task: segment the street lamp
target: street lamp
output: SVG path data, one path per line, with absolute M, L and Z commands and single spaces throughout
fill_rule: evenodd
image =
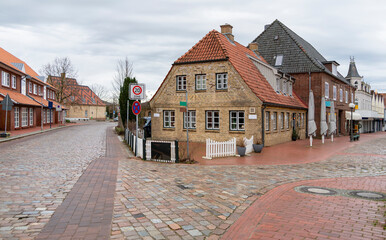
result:
M 354 141 L 353 140 L 353 109 L 355 108 L 355 104 L 354 103 L 350 103 L 349 106 L 351 110 L 351 119 L 350 123 L 351 121 L 350 134 L 350 142 Z

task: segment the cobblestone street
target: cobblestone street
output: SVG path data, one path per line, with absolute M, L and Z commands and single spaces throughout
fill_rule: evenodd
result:
M 92 160 L 104 154 L 105 150 L 106 127 L 112 128 L 113 124 L 96 123 L 87 125 L 71 127 L 35 136 L 7 142 L 0 145 L 1 158 L 0 165 L 0 239 L 31 239 L 39 233 L 76 182 L 84 170 Z
M 0 166 L 0 239 L 106 239 L 108 235 L 112 239 L 241 239 L 228 236 L 250 236 L 245 238 L 285 239 L 286 234 L 296 238 L 302 229 L 302 218 L 306 218 L 308 210 L 314 215 L 309 221 L 316 219 L 332 229 L 322 230 L 310 227 L 309 235 L 302 235 L 305 239 L 310 236 L 320 239 L 336 239 L 338 235 L 344 238 L 361 239 L 365 236 L 370 239 L 381 239 L 386 233 L 381 226 L 384 222 L 384 202 L 350 198 L 342 192 L 350 189 L 385 192 L 386 160 L 386 134 L 376 135 L 358 145 L 341 151 L 326 160 L 307 164 L 232 166 L 217 165 L 213 166 L 148 162 L 128 157 L 125 147 L 112 132 L 113 123 L 92 123 L 82 126 L 74 126 L 0 144 L 1 157 Z M 327 197 L 297 192 L 296 187 L 309 186 L 337 189 L 340 195 Z M 273 220 L 284 226 L 293 223 L 285 217 L 298 214 L 302 213 L 290 228 L 272 226 Z M 361 224 L 348 222 L 348 217 L 357 216 Z M 343 229 L 339 234 L 331 231 L 335 229 Z M 322 205 L 328 210 L 338 209 L 327 213 Z M 332 227 L 347 223 L 341 227 Z M 241 226 L 249 227 L 245 231 Z
M 386 157 L 385 152 L 386 138 L 383 134 L 383 137 L 363 143 L 360 148 L 350 148 L 325 161 L 305 164 L 268 166 L 207 166 L 151 163 L 130 159 L 120 161 L 112 229 L 112 238 L 117 239 L 205 239 L 218 239 L 242 214 L 255 200 L 275 187 L 287 183 L 310 179 L 375 176 L 386 175 Z

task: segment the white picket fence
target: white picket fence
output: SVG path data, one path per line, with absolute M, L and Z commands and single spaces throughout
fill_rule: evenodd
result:
M 232 138 L 231 140 L 223 142 L 218 142 L 210 139 L 206 139 L 206 156 L 203 158 L 210 159 L 216 157 L 235 156 L 236 154 L 236 138 Z

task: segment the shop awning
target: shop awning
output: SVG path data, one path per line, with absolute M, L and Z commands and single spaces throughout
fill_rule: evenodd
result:
M 353 112 L 352 116 L 353 118 L 353 120 L 361 120 L 362 118 L 360 114 L 356 112 Z M 346 120 L 351 120 L 351 111 L 346 111 Z

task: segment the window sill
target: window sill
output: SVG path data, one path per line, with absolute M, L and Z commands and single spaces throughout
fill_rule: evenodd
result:
M 244 134 L 245 132 L 245 130 L 229 130 L 229 133 L 232 134 Z
M 189 130 L 188 128 L 189 132 L 196 132 L 196 129 L 189 128 Z M 184 132 L 188 131 L 186 130 L 188 129 L 183 129 Z
M 177 93 L 185 93 L 187 91 L 185 90 L 176 90 Z
M 175 128 L 165 128 L 164 126 L 163 130 L 166 131 L 175 131 Z
M 206 92 L 207 90 L 206 89 L 198 90 L 196 88 L 195 93 Z
M 220 130 L 218 129 L 206 129 L 205 132 L 214 133 L 220 133 Z
M 228 89 L 216 89 L 216 92 L 228 92 Z

